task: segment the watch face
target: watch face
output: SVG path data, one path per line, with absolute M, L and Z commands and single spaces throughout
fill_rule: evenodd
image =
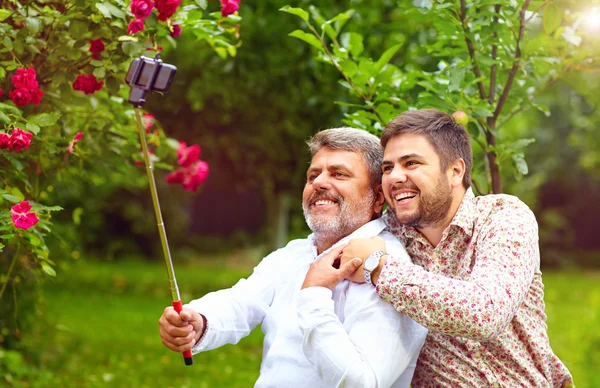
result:
M 379 257 L 374 256 L 370 255 L 366 260 L 364 264 L 364 268 L 369 271 L 373 271 L 379 264 Z

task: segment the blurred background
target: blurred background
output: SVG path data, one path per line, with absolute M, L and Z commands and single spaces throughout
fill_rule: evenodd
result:
M 169 136 L 202 147 L 202 157 L 210 166 L 210 176 L 195 194 L 165 183 L 166 172 L 157 172 L 160 199 L 182 297 L 185 302 L 216 289 L 232 286 L 239 278 L 247 276 L 263 256 L 292 239 L 305 237 L 308 233 L 300 206 L 305 170 L 310 159 L 304 141 L 318 130 L 342 125 L 352 107 L 333 102 L 355 103 L 334 67 L 315 58 L 313 47 L 286 35 L 302 26 L 300 20 L 279 11 L 289 1 L 259 0 L 240 3 L 241 44 L 235 58 L 220 58 L 184 30 L 175 47 L 165 46 L 163 59 L 179 68 L 169 94 L 151 96 L 146 106 Z M 47 189 L 48 198 L 66 209 L 53 215 L 53 222 L 62 237 L 48 243 L 62 257 L 55 277 L 34 283 L 41 292 L 37 303 L 27 300 L 27 290 L 20 294 L 19 312 L 30 310 L 26 331 L 12 347 L 0 351 L 0 384 L 22 387 L 122 387 L 251 387 L 258 375 L 262 348 L 260 329 L 238 344 L 196 356 L 193 367 L 184 367 L 182 357 L 165 349 L 160 342 L 157 321 L 164 307 L 170 304 L 170 294 L 150 197 L 145 176 L 134 169 L 127 173 L 97 174 L 97 179 L 80 183 L 66 182 Z M 543 89 L 536 98 L 544 108 L 517 111 L 502 131 L 523 138 L 535 139 L 525 151 L 529 173 L 522 176 L 503 170 L 503 192 L 518 196 L 534 210 L 539 224 L 548 329 L 552 348 L 572 371 L 577 387 L 600 387 L 600 240 L 597 227 L 600 216 L 600 155 L 599 68 L 593 66 L 585 71 L 566 73 Z M 397 5 L 421 7 L 429 0 L 399 1 L 384 0 L 296 1 L 293 5 L 307 9 L 312 4 L 330 18 L 352 7 L 356 12 L 346 27 L 364 36 L 364 55 L 376 57 L 393 42 L 403 42 L 403 46 L 390 62 L 402 69 L 435 69 L 439 63 L 423 46 L 436 39 L 436 30 L 424 20 L 407 19 Z M 557 1 L 560 10 L 580 11 L 589 9 L 591 28 L 583 37 L 598 47 L 600 24 L 600 6 L 592 1 Z M 81 173 L 96 175 L 92 168 Z

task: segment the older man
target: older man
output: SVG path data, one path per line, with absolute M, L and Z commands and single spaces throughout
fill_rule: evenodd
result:
M 536 219 L 530 209 L 517 198 L 509 195 L 488 195 L 475 197 L 470 187 L 472 157 L 469 137 L 464 128 L 445 113 L 435 110 L 404 112 L 387 126 L 381 137 L 384 152 L 382 186 L 389 208 L 386 221 L 393 232 L 405 245 L 414 262 L 409 262 L 386 250 L 386 243 L 380 239 L 354 240 L 345 248 L 342 262 L 359 257 L 366 258 L 379 251 L 380 259 L 371 263 L 365 260 L 365 270 L 372 272 L 371 280 L 380 296 L 391 303 L 398 311 L 406 314 L 430 330 L 418 361 L 412 387 L 570 387 L 573 380 L 568 370 L 551 349 L 547 333 Z M 361 268 L 352 277 L 355 281 L 364 282 Z
M 215 292 L 193 301 L 179 315 L 170 307 L 166 308 L 159 321 L 161 337 L 166 347 L 178 352 L 190 349 L 194 352 L 210 350 L 228 343 L 236 343 L 260 323 L 265 334 L 262 365 L 256 387 L 409 387 L 417 357 L 426 336 L 425 329 L 378 297 L 371 285 L 352 283 L 344 279 L 360 265 L 360 260 L 350 261 L 336 270 L 335 262 L 349 238 L 367 238 L 379 236 L 386 242 L 387 250 L 400 260 L 410 261 L 403 246 L 388 232 L 379 217 L 384 201 L 380 186 L 382 149 L 377 138 L 363 131 L 347 128 L 337 128 L 320 132 L 308 142 L 312 157 L 303 194 L 303 208 L 307 224 L 313 232 L 307 239 L 292 241 L 285 247 L 267 256 L 254 270 L 253 274 L 229 289 Z

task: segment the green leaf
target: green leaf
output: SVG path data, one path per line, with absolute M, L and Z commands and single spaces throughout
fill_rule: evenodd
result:
M 22 201 L 17 197 L 13 195 L 9 194 L 2 194 L 2 197 L 7 200 L 14 203 L 18 203 Z
M 29 122 L 39 126 L 41 127 L 53 125 L 57 122 L 61 115 L 60 113 L 56 112 L 52 113 L 43 113 L 33 116 L 29 118 Z
M 126 15 L 125 14 L 121 9 L 112 4 L 108 2 L 106 2 L 102 5 L 104 5 L 112 15 L 118 18 L 125 18 Z
M 448 90 L 449 92 L 453 92 L 461 90 L 461 85 L 465 77 L 466 72 L 466 68 L 451 68 L 450 70 Z
M 28 17 L 25 22 L 28 30 L 32 35 L 34 35 L 38 33 L 40 29 L 40 20 L 34 17 Z
M 10 191 L 12 195 L 13 195 L 19 199 L 19 201 L 23 201 L 25 198 L 25 197 L 20 190 L 16 187 L 12 187 Z
M 52 277 L 54 277 L 56 276 L 56 272 L 50 265 L 45 262 L 41 262 L 41 266 L 43 271 L 44 272 L 48 275 Z
M 77 37 L 81 36 L 87 32 L 88 30 L 88 23 L 82 20 L 71 20 L 70 23 L 69 27 L 69 31 L 72 36 Z
M 138 42 L 124 42 L 122 45 L 122 49 L 125 54 L 131 57 L 137 56 L 143 52 L 144 48 L 142 44 Z
M 13 12 L 11 10 L 5 9 L 0 9 L 0 22 L 4 21 L 6 19 L 10 16 L 11 16 Z
M 358 71 L 358 67 L 354 61 L 350 60 L 344 60 L 339 63 L 339 64 L 342 69 L 344 74 L 350 78 L 355 75 Z
M 93 74 L 96 78 L 104 78 L 105 76 L 105 69 L 102 67 L 96 67 L 98 68 L 94 69 Z
M 380 58 L 375 64 L 375 71 L 378 73 L 382 70 L 384 66 L 388 63 L 401 47 L 401 44 L 398 44 L 391 47 L 382 54 Z
M 4 79 L 6 75 L 6 72 L 4 68 L 2 67 L 0 67 L 0 80 Z
M 528 173 L 528 166 L 522 153 L 520 153 L 512 156 L 514 162 L 517 170 L 521 175 L 527 175 Z
M 563 12 L 558 5 L 554 2 L 549 2 L 546 6 L 544 12 L 543 21 L 544 29 L 547 34 L 551 34 L 555 30 L 561 25 L 563 14 Z
M 26 129 L 30 132 L 31 132 L 35 135 L 37 135 L 38 134 L 40 130 L 40 126 L 37 125 L 30 122 L 26 124 Z
M 346 48 L 354 57 L 358 57 L 362 53 L 364 49 L 363 42 L 363 36 L 359 34 L 354 32 L 346 33 L 341 35 L 341 43 L 342 47 Z
M 75 225 L 79 225 L 81 222 L 81 217 L 84 212 L 84 209 L 80 207 L 78 207 L 74 209 L 72 214 L 72 218 Z
M 127 35 L 122 35 L 117 38 L 118 41 L 128 41 L 137 42 L 138 40 L 138 38 L 133 36 Z
M 518 140 L 511 144 L 507 146 L 507 149 L 520 149 L 524 148 L 530 144 L 535 142 L 535 138 L 525 138 L 527 139 L 522 139 Z
M 11 120 L 6 114 L 1 111 L 0 112 L 0 123 L 7 124 L 8 124 L 12 121 Z
M 201 9 L 206 10 L 207 8 L 207 0 L 196 0 L 196 3 Z
M 101 3 L 96 3 L 95 5 L 96 7 L 102 14 L 105 18 L 113 18 L 109 9 L 105 4 Z
M 309 18 L 309 13 L 304 10 L 300 8 L 295 8 L 288 5 L 287 5 L 283 7 L 278 10 L 280 11 L 295 15 L 299 17 L 306 22 L 308 22 Z
M 290 36 L 295 37 L 307 43 L 323 52 L 324 52 L 324 48 L 322 47 L 321 43 L 317 37 L 312 34 L 307 33 L 301 30 L 296 30 L 291 33 L 287 35 Z
M 12 105 L 7 104 L 0 102 L 0 110 L 1 110 L 10 114 L 12 114 L 21 117 L 21 110 L 16 107 Z
M 3 40 L 4 45 L 9 51 L 13 49 L 13 46 L 12 41 L 9 36 L 5 36 Z

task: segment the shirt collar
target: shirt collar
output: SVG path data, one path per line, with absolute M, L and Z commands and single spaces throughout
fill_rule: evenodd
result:
M 476 211 L 475 196 L 471 188 L 468 188 L 459 207 L 448 228 L 444 231 L 444 235 L 447 234 L 452 226 L 460 228 L 467 235 L 471 237 L 474 225 Z M 417 230 L 416 228 L 400 224 L 395 216 L 395 214 L 387 209 L 382 218 L 389 229 L 397 231 L 396 235 L 401 239 L 405 241 L 412 239 L 417 239 L 422 236 Z
M 367 223 L 362 226 L 349 235 L 341 239 L 332 246 L 316 257 L 319 258 L 326 254 L 331 250 L 341 245 L 348 243 L 348 241 L 354 238 L 370 238 L 379 235 L 386 227 L 386 225 L 382 219 L 378 218 Z M 314 233 L 308 236 L 308 240 L 316 253 L 316 242 L 315 238 Z

